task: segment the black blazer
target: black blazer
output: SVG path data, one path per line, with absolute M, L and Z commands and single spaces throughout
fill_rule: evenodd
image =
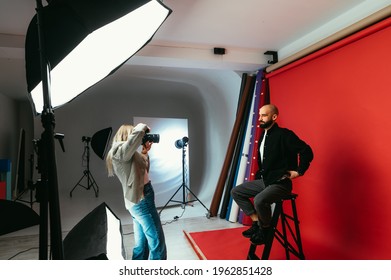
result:
M 310 146 L 302 140 L 292 131 L 288 129 L 279 127 L 277 123 L 275 123 L 267 132 L 264 146 L 263 163 L 261 162 L 259 148 L 265 131 L 261 134 L 258 144 L 258 163 L 259 169 L 256 174 L 256 179 L 263 179 L 266 186 L 274 183 L 280 179 L 290 170 L 295 170 L 301 175 L 303 175 L 310 165 L 310 163 L 313 159 L 313 152 Z

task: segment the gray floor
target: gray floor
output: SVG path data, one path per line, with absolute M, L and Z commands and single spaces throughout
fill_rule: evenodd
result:
M 163 227 L 165 233 L 169 260 L 197 260 L 198 258 L 191 245 L 185 236 L 184 231 L 191 232 L 226 228 L 241 227 L 242 225 L 238 223 L 232 223 L 218 217 L 207 218 L 206 214 L 207 210 L 197 203 L 193 205 L 187 205 L 184 209 L 179 206 L 166 208 L 162 211 L 161 216 Z M 0 237 L 0 260 L 6 260 L 10 259 L 17 260 L 35 260 L 39 259 L 39 228 L 37 226 L 27 229 L 1 236 Z M 123 227 L 123 238 L 127 255 L 127 259 L 131 259 L 133 243 L 132 224 L 125 224 Z M 63 238 L 66 236 L 67 232 L 63 232 Z M 177 220 L 173 218 L 177 216 Z

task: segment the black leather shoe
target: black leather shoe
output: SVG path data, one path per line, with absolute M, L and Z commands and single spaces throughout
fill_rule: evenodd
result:
M 248 229 L 242 232 L 242 235 L 247 238 L 251 238 L 252 236 L 258 232 L 260 232 L 260 230 L 259 226 L 257 222 L 253 222 L 252 226 Z
M 252 244 L 256 245 L 260 245 L 265 243 L 263 232 L 260 229 L 259 231 L 251 236 L 250 241 Z
M 268 228 L 263 228 L 259 230 L 259 232 L 255 234 L 250 238 L 250 242 L 255 245 L 258 245 L 265 244 L 266 239 L 269 237 L 269 234 L 272 234 L 272 228 L 270 227 L 266 227 Z

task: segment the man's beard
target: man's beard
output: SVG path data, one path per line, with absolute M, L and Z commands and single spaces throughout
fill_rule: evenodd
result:
M 270 120 L 269 121 L 262 123 L 260 123 L 260 127 L 264 129 L 266 129 L 272 126 L 273 122 L 274 121 Z

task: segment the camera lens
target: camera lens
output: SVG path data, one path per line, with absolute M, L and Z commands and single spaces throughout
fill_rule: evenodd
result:
M 159 143 L 160 139 L 160 135 L 158 134 L 145 134 L 142 140 L 142 145 L 143 145 L 147 142 Z

